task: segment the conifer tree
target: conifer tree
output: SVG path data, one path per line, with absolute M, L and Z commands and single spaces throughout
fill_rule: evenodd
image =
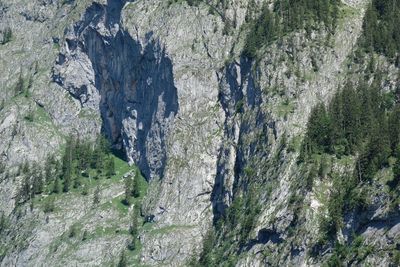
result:
M 79 178 L 78 176 L 74 178 L 73 181 L 73 188 L 77 189 L 78 188 L 81 186 L 81 182 L 80 177 Z
M 393 180 L 388 182 L 389 187 L 392 189 L 394 189 L 399 185 L 400 181 L 400 158 L 397 158 L 395 165 L 393 167 Z
M 18 200 L 16 202 L 17 204 L 21 202 L 23 203 L 27 201 L 31 198 L 31 186 L 30 175 L 25 173 L 22 185 L 19 191 L 18 191 L 16 199 Z
M 200 255 L 199 264 L 200 262 L 201 266 L 213 266 L 212 255 L 211 255 L 213 248 L 215 240 L 215 234 L 213 229 L 210 229 L 207 233 L 203 240 L 203 249 Z
M 388 129 L 391 149 L 394 156 L 400 156 L 400 149 L 399 151 L 400 145 L 400 106 L 398 103 L 394 109 L 392 113 L 390 114 L 388 122 Z
M 99 185 L 98 185 L 95 190 L 93 198 L 93 204 L 96 205 L 100 203 L 100 189 Z
M 58 176 L 55 176 L 54 179 L 53 187 L 52 192 L 57 194 L 58 193 L 62 192 L 61 191 L 61 187 L 60 180 Z
M 15 87 L 14 92 L 15 90 L 15 95 L 17 95 L 21 94 L 24 90 L 24 80 L 22 76 L 22 70 L 21 70 L 16 84 Z
M 35 165 L 32 169 L 31 175 L 32 177 L 32 193 L 35 194 L 41 194 L 43 191 L 43 186 L 44 186 L 42 177 L 41 172 L 38 167 L 38 166 Z
M 1 212 L 0 221 L 0 235 L 7 227 L 7 219 L 5 214 L 3 213 L 5 212 Z
M 53 166 L 54 158 L 48 157 L 46 161 L 45 166 L 44 174 L 45 180 L 47 184 L 50 184 L 53 179 Z
M 63 189 L 63 192 L 67 192 L 69 191 L 72 179 L 72 169 L 74 150 L 74 146 L 72 136 L 70 136 L 68 140 L 67 140 L 65 152 L 63 157 L 62 166 Z
M 71 178 L 70 174 L 66 174 L 68 175 L 63 176 L 63 192 L 69 192 L 71 183 Z
M 120 256 L 120 258 L 117 266 L 120 267 L 126 267 L 127 265 L 127 261 L 126 256 L 124 251 L 123 251 Z
M 114 161 L 112 157 L 108 157 L 105 165 L 106 171 L 106 175 L 109 179 L 110 178 L 115 174 L 115 165 Z
M 4 109 L 5 105 L 5 99 L 2 99 L 0 103 L 0 111 L 2 111 Z
M 124 188 L 125 192 L 125 197 L 123 201 L 125 205 L 130 205 L 130 202 L 132 194 L 132 185 L 133 183 L 131 178 L 130 177 L 126 177 L 128 178 L 125 178 Z
M 140 196 L 140 173 L 138 169 L 136 169 L 135 172 L 133 183 L 132 191 L 132 195 L 136 198 Z
M 4 173 L 6 169 L 6 166 L 4 162 L 0 159 L 0 174 Z
M 136 242 L 138 234 L 138 229 L 139 225 L 138 220 L 138 213 L 136 207 L 134 207 L 134 209 L 133 213 L 131 217 L 131 222 L 129 230 L 129 232 L 131 235 L 132 239 L 128 247 L 131 250 L 135 250 L 136 248 Z

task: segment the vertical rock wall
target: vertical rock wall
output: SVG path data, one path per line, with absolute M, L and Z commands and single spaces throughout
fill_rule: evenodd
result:
M 83 108 L 99 111 L 103 121 L 102 130 L 111 141 L 115 148 L 123 151 L 130 162 L 138 165 L 147 179 L 163 176 L 166 160 L 166 147 L 165 141 L 179 107 L 176 88 L 174 82 L 171 60 L 165 55 L 165 50 L 159 42 L 153 38 L 151 31 L 147 35 L 147 40 L 143 45 L 133 39 L 120 23 L 121 11 L 126 1 L 109 1 L 106 5 L 94 3 L 87 9 L 81 20 L 67 30 L 65 43 L 53 71 L 53 80 L 68 91 L 75 98 L 79 100 Z

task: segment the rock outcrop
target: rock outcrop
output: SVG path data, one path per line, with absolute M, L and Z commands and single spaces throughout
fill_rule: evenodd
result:
M 310 112 L 315 105 L 321 102 L 327 103 L 347 80 L 359 78 L 363 68 L 350 60 L 357 49 L 367 0 L 342 1 L 338 25 L 334 32 L 319 28 L 289 32 L 280 39 L 258 49 L 259 58 L 251 58 L 242 53 L 250 27 L 248 21 L 266 3 L 272 5 L 273 1 L 234 0 L 230 1 L 208 1 L 190 5 L 186 1 L 138 0 L 59 1 L 55 0 L 14 1 L 0 2 L 0 44 L 4 38 L 4 29 L 11 28 L 12 38 L 0 46 L 0 79 L 6 105 L 0 109 L 0 154 L 10 173 L 16 172 L 18 164 L 28 161 L 41 163 L 47 155 L 58 153 L 66 136 L 70 134 L 89 139 L 102 132 L 130 164 L 137 165 L 149 183 L 149 189 L 140 209 L 145 223 L 139 234 L 141 248 L 133 257 L 136 263 L 153 266 L 183 266 L 201 253 L 203 237 L 213 229 L 219 234 L 230 231 L 225 240 L 217 240 L 216 250 L 224 248 L 223 259 L 237 266 L 322 265 L 335 248 L 330 244 L 318 248 L 318 220 L 327 211 L 322 196 L 329 196 L 330 183 L 322 181 L 306 192 L 301 185 L 304 178 L 296 162 Z M 29 209 L 28 204 L 14 210 L 14 198 L 22 178 L 2 174 L 0 182 L 0 211 L 8 216 L 20 233 L 6 233 L 7 244 L 0 248 L 0 266 L 75 265 L 104 265 L 115 264 L 128 239 L 119 233 L 128 227 L 131 210 L 119 213 L 111 208 L 123 193 L 122 180 L 102 188 L 102 208 L 94 208 L 86 203 L 95 191 L 89 191 L 89 197 L 66 194 L 57 203 L 65 214 L 57 213 L 48 217 L 40 208 Z M 353 231 L 365 238 L 365 244 L 377 244 L 381 249 L 367 255 L 360 264 L 388 265 L 391 260 L 389 250 L 399 242 L 399 215 L 384 213 L 386 194 L 377 190 L 376 200 L 369 211 L 358 214 L 345 214 L 344 227 L 338 239 L 351 240 Z M 91 241 L 67 241 L 66 236 L 74 224 L 84 224 L 83 230 L 94 231 L 98 228 L 107 234 Z M 388 70 L 386 86 L 393 91 L 398 79 L 398 68 L 381 58 L 380 68 Z M 13 92 L 20 76 L 29 84 L 29 94 L 14 96 Z M 108 234 L 106 224 L 111 222 L 113 215 L 118 219 L 114 226 L 119 232 Z M 239 209 L 244 218 L 252 218 L 244 221 L 235 220 L 232 209 Z M 233 225 L 221 226 L 221 220 L 232 217 Z M 32 112 L 41 119 L 30 121 L 25 118 Z M 18 241 L 14 248 L 9 244 Z M 338 163 L 337 169 L 345 168 Z
M 157 39 L 152 38 L 152 33 L 148 32 L 146 43 L 142 44 L 132 38 L 120 22 L 122 9 L 126 1 L 110 1 L 105 5 L 94 3 L 86 10 L 81 20 L 68 30 L 65 36 L 65 44 L 58 57 L 56 65 L 53 71 L 53 80 L 69 92 L 74 98 L 78 99 L 84 109 L 90 109 L 101 114 L 102 122 L 102 130 L 111 141 L 115 148 L 124 151 L 129 162 L 137 164 L 149 180 L 155 177 L 163 177 L 166 160 L 166 141 L 169 132 L 179 108 L 176 88 L 174 82 L 171 61 L 165 53 L 165 49 Z

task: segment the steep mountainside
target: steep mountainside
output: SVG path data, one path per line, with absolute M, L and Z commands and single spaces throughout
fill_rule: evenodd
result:
M 400 102 L 400 34 L 399 29 L 400 5 L 394 0 L 33 0 L 0 0 L 0 266 L 330 266 L 396 266 L 400 264 Z

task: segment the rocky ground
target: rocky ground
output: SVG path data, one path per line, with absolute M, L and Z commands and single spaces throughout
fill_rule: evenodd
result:
M 70 1 L 52 0 L 0 1 L 0 32 L 10 27 L 13 35 L 8 42 L 0 45 L 0 98 L 5 104 L 0 111 L 0 153 L 8 171 L 0 178 L 0 210 L 14 224 L 5 235 L 0 251 L 0 266 L 80 266 L 108 266 L 117 263 L 129 239 L 129 221 L 132 210 L 121 204 L 123 189 L 123 175 L 131 169 L 123 162 L 115 178 L 101 182 L 101 203 L 93 205 L 94 186 L 85 197 L 77 191 L 56 197 L 54 212 L 44 212 L 47 195 L 37 198 L 32 209 L 28 203 L 17 210 L 13 203 L 22 178 L 12 175 L 23 161 L 42 163 L 48 154 L 60 154 L 68 134 L 72 134 L 91 140 L 102 131 L 115 148 L 124 150 L 128 163 L 138 165 L 150 185 L 141 204 L 142 219 L 153 218 L 139 230 L 140 248 L 127 254 L 128 262 L 136 266 L 182 266 L 201 252 L 205 235 L 215 221 L 234 202 L 235 188 L 251 176 L 257 181 L 257 204 L 260 208 L 255 225 L 240 253 L 235 266 L 322 265 L 333 248 L 317 260 L 310 257 L 311 246 L 317 238 L 316 226 L 321 215 L 326 211 L 325 203 L 331 184 L 323 181 L 306 194 L 300 221 L 293 225 L 296 207 L 291 202 L 301 175 L 296 161 L 311 109 L 319 102 L 327 102 L 351 75 L 351 57 L 357 48 L 367 1 L 342 1 L 338 25 L 333 36 L 323 30 L 293 32 L 268 46 L 259 48 L 260 59 L 256 62 L 241 57 L 249 25 L 245 17 L 253 7 L 261 8 L 263 1 L 237 0 L 190 5 L 185 1 L 137 0 Z M 387 266 L 391 260 L 388 252 L 399 239 L 399 222 L 397 216 L 389 226 L 383 227 L 378 222 L 387 219 L 384 205 L 378 205 L 361 235 L 367 240 L 365 244 L 378 244 L 381 249 L 365 257 L 365 264 Z M 398 70 L 382 58 L 379 65 L 388 70 L 388 91 L 398 78 Z M 26 90 L 15 97 L 15 88 L 21 79 Z M 289 234 L 289 228 L 296 228 L 295 236 Z M 338 161 L 338 169 L 343 168 L 343 161 Z M 249 172 L 237 172 L 240 166 Z

